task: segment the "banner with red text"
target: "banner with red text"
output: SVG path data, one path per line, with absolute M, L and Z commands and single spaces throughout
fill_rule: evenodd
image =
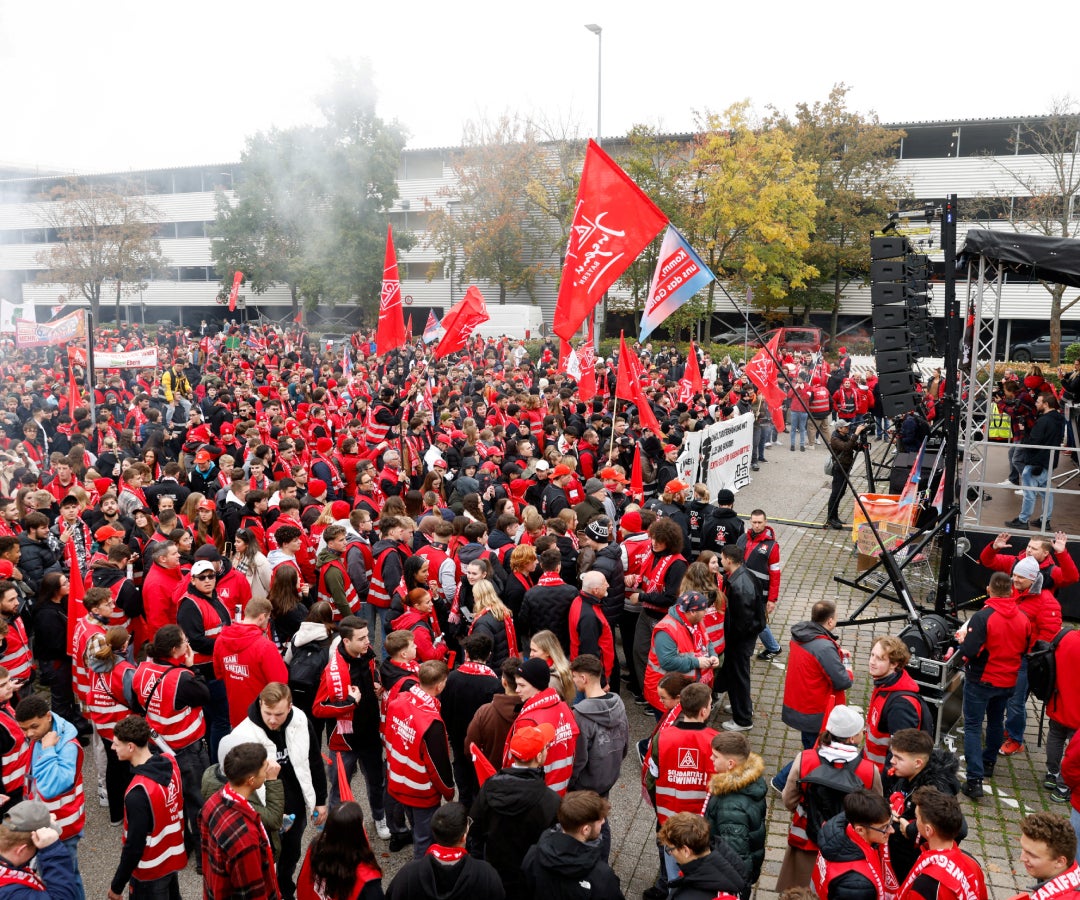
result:
M 644 341 L 650 333 L 677 309 L 688 301 L 716 277 L 674 226 L 669 224 L 661 246 L 649 293 L 641 319 L 639 341 Z
M 73 341 L 85 341 L 87 336 L 85 310 L 78 310 L 51 323 L 41 323 L 19 318 L 15 323 L 15 336 L 16 346 L 20 348 L 29 348 L 59 345 Z
M 94 361 L 96 369 L 127 369 L 158 368 L 158 354 L 156 346 L 127 352 L 111 352 L 94 350 Z M 85 347 L 74 345 L 68 347 L 68 356 L 75 365 L 86 367 L 87 361 Z

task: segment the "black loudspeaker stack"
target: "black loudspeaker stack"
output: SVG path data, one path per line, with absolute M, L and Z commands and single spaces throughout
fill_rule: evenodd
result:
M 929 315 L 928 281 L 930 269 L 928 256 L 913 252 L 909 241 L 901 235 L 871 238 L 871 286 L 873 342 L 884 414 L 889 417 L 902 415 L 916 406 L 914 364 L 920 355 L 929 352 L 931 329 Z

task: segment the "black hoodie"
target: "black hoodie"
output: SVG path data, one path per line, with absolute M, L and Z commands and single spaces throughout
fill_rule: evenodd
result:
M 827 861 L 838 862 L 856 861 L 865 858 L 863 851 L 849 836 L 846 831 L 848 822 L 843 812 L 823 823 L 819 836 L 820 855 Z M 829 881 L 827 900 L 877 900 L 878 892 L 873 882 L 864 875 L 854 871 L 849 871 Z
M 461 860 L 452 864 L 440 863 L 431 854 L 406 864 L 391 881 L 385 892 L 386 900 L 414 900 L 421 897 L 430 900 L 505 900 L 506 894 L 498 875 L 491 865 L 466 854 Z
M 140 591 L 131 580 L 127 579 L 127 570 L 119 568 L 113 564 L 102 560 L 96 560 L 92 565 L 92 586 L 105 588 L 111 590 L 118 582 L 127 581 L 119 590 L 116 600 L 117 607 L 130 619 L 145 615 Z
M 747 864 L 741 859 L 722 841 L 717 841 L 710 853 L 697 859 L 691 860 L 680 866 L 681 876 L 670 882 L 671 900 L 712 900 L 720 891 L 735 895 L 748 896 L 750 885 L 746 882 Z
M 545 900 L 623 900 L 619 879 L 607 863 L 602 860 L 599 842 L 584 843 L 563 832 L 557 827 L 543 833 L 536 844 L 526 854 L 522 867 L 532 890 L 531 896 Z
M 522 861 L 528 850 L 546 829 L 554 824 L 560 802 L 559 795 L 546 785 L 542 768 L 507 767 L 487 780 L 481 788 L 469 812 L 474 821 L 473 837 L 484 851 L 484 857 L 495 867 L 509 895 L 513 897 L 528 893 L 521 869 Z
M 142 789 L 128 789 L 124 800 L 126 827 L 126 835 L 121 852 L 120 860 L 111 884 L 111 891 L 121 895 L 142 855 L 145 844 L 153 828 L 152 808 L 146 791 Z M 162 755 L 152 755 L 145 763 L 132 769 L 133 776 L 142 775 L 163 786 L 169 785 L 173 771 L 170 758 Z

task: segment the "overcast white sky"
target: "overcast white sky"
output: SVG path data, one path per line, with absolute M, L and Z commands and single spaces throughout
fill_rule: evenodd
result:
M 464 120 L 511 111 L 576 121 L 583 136 L 595 132 L 597 38 L 583 26 L 595 22 L 603 28 L 603 133 L 617 136 L 639 121 L 673 132 L 692 129 L 695 110 L 722 110 L 740 98 L 790 111 L 797 102 L 824 99 L 834 82 L 848 82 L 853 109 L 875 110 L 884 122 L 1031 115 L 1046 111 L 1055 95 L 1080 92 L 1075 59 L 1066 40 L 1053 47 L 1053 35 L 1077 34 L 1080 4 L 1065 2 L 918 5 L 827 0 L 819 4 L 774 0 L 741 3 L 548 0 L 542 3 L 414 0 L 291 0 L 192 0 L 182 3 L 0 0 L 0 162 L 94 172 L 237 161 L 247 136 L 260 130 L 318 121 L 312 99 L 330 83 L 331 60 L 368 57 L 374 66 L 381 116 L 398 119 L 410 133 L 409 147 L 457 144 Z M 958 54 L 952 63 L 943 56 L 950 46 Z

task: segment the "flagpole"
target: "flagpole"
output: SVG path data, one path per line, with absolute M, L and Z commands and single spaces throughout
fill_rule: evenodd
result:
M 91 426 L 96 428 L 96 405 L 93 391 L 95 382 L 94 367 L 93 334 L 93 320 L 92 311 L 86 310 L 87 366 L 85 376 L 90 414 Z

